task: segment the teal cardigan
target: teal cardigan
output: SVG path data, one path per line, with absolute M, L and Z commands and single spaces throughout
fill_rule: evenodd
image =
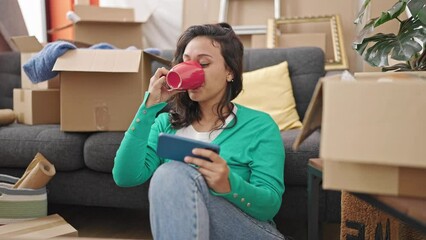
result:
M 230 169 L 229 178 L 231 189 L 230 193 L 217 193 L 211 190 L 212 195 L 222 196 L 249 215 L 262 221 L 272 220 L 280 208 L 284 191 L 284 161 L 285 157 L 284 148 L 279 129 L 271 117 L 265 113 L 237 105 L 237 124 L 229 129 L 225 129 L 211 142 L 220 145 L 220 156 L 226 160 Z M 125 135 L 117 152 L 112 173 L 116 184 L 123 187 L 135 186 L 146 182 L 153 174 L 159 165 L 170 160 L 159 158 L 156 154 L 156 150 L 159 132 L 175 134 L 177 130 L 172 128 L 167 113 L 162 113 L 156 117 L 157 114 L 167 103 L 160 103 L 148 108 L 144 105 L 150 93 L 146 92 L 144 100 Z

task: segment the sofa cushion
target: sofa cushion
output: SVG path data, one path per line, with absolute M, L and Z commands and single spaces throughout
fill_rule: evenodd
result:
M 1 167 L 19 168 L 26 168 L 38 152 L 44 155 L 55 167 L 57 171 L 69 171 L 79 169 L 84 167 L 83 154 L 83 146 L 88 134 L 86 133 L 67 133 L 60 131 L 59 125 L 26 125 L 14 123 L 0 128 L 0 158 L 2 163 Z
M 288 63 L 285 61 L 282 63 L 248 72 L 243 73 L 243 90 L 233 101 L 242 105 L 268 113 L 275 121 L 281 131 L 292 129 L 300 128 L 302 124 L 299 119 L 295 106 L 295 102 L 288 70 Z
M 316 131 L 309 136 L 301 145 L 297 151 L 293 151 L 292 146 L 297 136 L 301 130 L 299 129 L 290 130 L 281 132 L 281 136 L 283 140 L 285 147 L 286 160 L 285 161 L 285 170 L 284 174 L 285 180 L 286 185 L 307 185 L 307 166 L 309 158 L 318 158 L 320 138 L 320 132 Z
M 9 109 L 13 109 L 13 88 L 21 88 L 20 73 L 20 52 L 2 52 L 0 55 L 0 109 L 8 108 Z
M 314 47 L 299 47 L 297 48 L 284 48 L 262 49 L 246 49 L 244 54 L 244 71 L 251 71 L 280 63 L 284 61 L 288 61 L 288 67 L 292 84 L 294 97 L 296 102 L 296 109 L 301 120 L 303 120 L 306 111 L 316 85 L 320 77 L 325 76 L 324 61 L 324 53 L 320 48 Z
M 111 173 L 114 163 L 114 159 L 119 146 L 124 136 L 124 132 L 98 132 L 90 135 L 86 141 L 84 147 L 84 160 L 87 167 L 93 170 L 107 173 Z

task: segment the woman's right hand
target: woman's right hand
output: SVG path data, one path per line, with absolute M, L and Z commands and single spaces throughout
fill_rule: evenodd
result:
M 163 67 L 162 67 L 156 70 L 155 74 L 151 77 L 150 82 L 149 90 L 147 90 L 151 93 L 146 102 L 146 107 L 149 107 L 159 103 L 167 101 L 170 97 L 180 92 L 180 91 L 173 90 L 169 90 L 167 87 L 166 82 L 166 75 L 170 71 Z

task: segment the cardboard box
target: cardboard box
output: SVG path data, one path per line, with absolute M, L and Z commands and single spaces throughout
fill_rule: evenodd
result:
M 126 48 L 133 46 L 139 49 L 143 49 L 142 38 L 142 24 L 147 21 L 149 17 L 140 22 L 134 21 L 134 9 L 128 8 L 113 8 L 99 7 L 87 5 L 75 5 L 75 13 L 82 19 L 74 24 L 74 40 L 77 41 L 91 44 L 95 44 L 103 42 L 109 43 L 118 48 Z
M 339 75 L 321 79 L 318 83 L 309 106 L 305 115 L 304 126 L 292 148 L 297 149 L 301 142 L 315 130 L 321 127 L 321 137 L 320 158 L 342 161 L 413 167 L 426 167 L 426 162 L 423 157 L 426 153 L 426 149 L 421 147 L 426 143 L 426 135 L 422 135 L 426 118 L 426 112 L 422 111 L 426 106 L 426 95 L 422 93 L 426 90 L 426 83 L 418 73 L 406 73 L 405 77 L 398 73 L 396 78 L 393 74 L 384 74 L 376 78 L 357 78 L 357 81 L 341 81 Z
M 78 49 L 69 51 L 62 56 L 58 58 L 54 66 L 54 71 L 60 71 L 61 87 L 61 131 L 76 131 L 80 132 L 89 131 L 126 131 L 137 110 L 142 102 L 144 94 L 148 88 L 151 75 L 151 65 L 152 61 L 158 61 L 164 64 L 169 64 L 169 61 L 139 50 L 106 50 Z
M 405 196 L 426 198 L 426 188 L 422 187 L 426 180 L 426 168 L 420 168 L 400 167 L 388 165 L 370 164 L 362 164 L 354 162 L 346 162 L 330 160 L 324 160 L 323 184 L 323 188 L 333 190 L 343 190 L 355 192 L 392 195 L 397 196 Z
M 17 122 L 30 125 L 43 124 L 60 124 L 60 89 L 46 89 L 42 90 L 24 89 L 13 89 L 13 100 L 14 110 L 17 116 Z
M 22 67 L 28 60 L 39 52 L 43 49 L 43 45 L 38 41 L 36 37 L 32 36 L 17 36 L 10 39 L 21 53 L 21 88 L 26 89 L 59 89 L 59 77 L 55 77 L 49 80 L 41 82 L 36 84 L 32 83 L 25 72 Z
M 62 217 L 57 214 L 53 214 L 48 216 L 26 221 L 4 225 L 0 227 L 0 238 L 3 239 L 46 239 L 56 237 L 78 237 L 78 231 L 64 220 Z
M 184 0 L 182 10 L 182 31 L 186 30 L 189 26 L 207 23 L 214 23 L 218 22 L 220 9 L 220 1 L 210 1 L 188 0 Z
M 324 160 L 323 185 L 325 189 L 339 189 L 362 192 L 425 197 L 426 193 L 419 190 L 420 183 L 424 182 L 426 174 L 425 148 L 426 140 L 425 130 L 426 110 L 426 82 L 417 74 L 409 74 L 382 74 L 375 77 L 358 77 L 357 81 L 353 80 L 342 81 L 340 75 L 321 79 L 317 85 L 305 116 L 302 129 L 293 146 L 295 150 L 312 132 L 321 127 L 320 157 Z
M 392 82 L 362 81 L 324 81 L 323 109 L 320 154 L 320 158 L 351 162 L 383 164 L 396 166 L 417 167 L 426 168 L 426 133 L 426 81 L 420 80 L 396 80 Z
M 415 80 L 420 78 L 421 79 L 426 80 L 426 71 L 414 71 L 410 72 L 358 72 L 354 73 L 355 78 L 362 81 L 384 81 L 401 80 L 405 80 L 410 79 Z

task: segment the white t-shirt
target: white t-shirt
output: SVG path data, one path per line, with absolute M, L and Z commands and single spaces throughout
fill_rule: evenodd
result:
M 215 130 L 212 132 L 199 132 L 195 130 L 191 124 L 187 127 L 177 130 L 176 135 L 193 139 L 210 143 L 211 142 L 223 131 L 223 128 L 219 129 L 220 130 Z M 237 107 L 234 103 L 234 106 L 232 110 L 234 114 L 231 114 L 226 118 L 224 126 L 225 127 L 232 121 L 237 112 Z

